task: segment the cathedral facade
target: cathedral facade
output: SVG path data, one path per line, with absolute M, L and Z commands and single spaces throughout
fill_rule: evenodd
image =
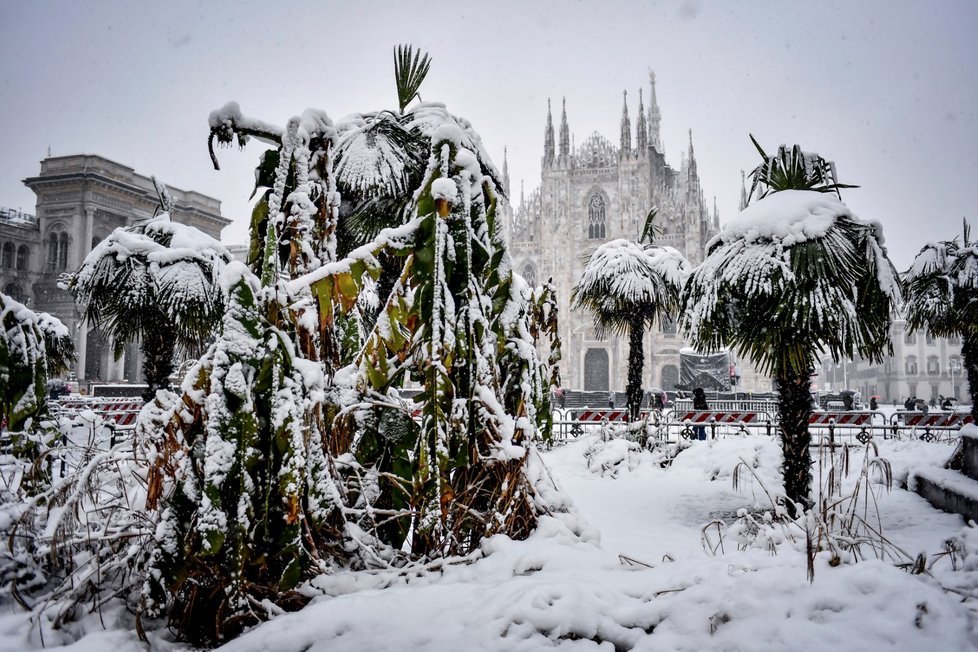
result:
M 74 371 L 80 381 L 120 381 L 141 382 L 139 345 L 130 343 L 121 359 L 113 359 L 111 343 L 105 335 L 88 327 L 70 293 L 57 287 L 60 276 L 77 270 L 89 252 L 116 228 L 134 225 L 152 219 L 158 206 L 158 198 L 152 180 L 129 167 L 96 155 L 47 157 L 41 161 L 40 173 L 23 181 L 37 195 L 36 214 L 0 208 L 0 290 L 36 311 L 47 312 L 59 318 L 74 336 L 77 355 Z M 229 220 L 221 216 L 219 200 L 193 191 L 185 191 L 170 187 L 169 191 L 175 203 L 171 216 L 174 221 L 193 226 L 217 239 Z
M 688 147 L 676 169 L 665 160 L 660 131 L 661 116 L 656 98 L 654 74 L 650 72 L 650 96 L 647 110 L 641 88 L 633 126 L 626 91 L 617 143 L 596 132 L 575 147 L 570 131 L 565 100 L 561 108 L 560 126 L 556 136 L 549 101 L 546 121 L 540 186 L 527 195 L 521 189 L 519 206 L 509 223 L 509 243 L 515 269 L 533 285 L 552 279 L 557 293 L 563 356 L 560 366 L 563 387 L 587 390 L 623 390 L 627 380 L 628 341 L 626 337 L 599 337 L 590 314 L 570 308 L 571 292 L 581 276 L 591 253 L 601 244 L 620 237 L 637 241 L 650 209 L 657 208 L 656 223 L 663 232 L 655 242 L 679 249 L 694 266 L 703 261 L 707 241 L 720 230 L 715 200 L 708 206 L 698 174 L 691 132 Z M 646 367 L 642 378 L 645 388 L 674 389 L 679 379 L 679 353 L 687 344 L 678 333 L 675 323 L 655 324 L 644 337 Z M 504 162 L 504 184 L 509 185 L 507 167 Z

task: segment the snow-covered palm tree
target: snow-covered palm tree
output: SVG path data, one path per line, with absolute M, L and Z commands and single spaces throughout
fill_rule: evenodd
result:
M 190 352 L 200 351 L 220 323 L 224 308 L 224 293 L 219 282 L 220 270 L 232 259 L 226 248 L 214 239 L 193 227 L 172 222 L 168 213 L 173 204 L 164 188 L 158 186 L 164 211 L 144 225 L 118 228 L 92 250 L 77 271 L 68 279 L 67 287 L 84 308 L 86 320 L 112 337 L 116 355 L 120 355 L 126 343 L 139 340 L 144 358 L 143 375 L 148 386 L 143 395 L 144 400 L 150 401 L 158 389 L 169 388 L 168 378 L 173 371 L 174 354 L 178 346 Z
M 15 431 L 20 430 L 28 424 L 28 419 L 34 420 L 43 413 L 46 407 L 46 381 L 48 376 L 63 373 L 68 369 L 74 356 L 74 346 L 67 328 L 57 319 L 46 313 L 36 313 L 21 303 L 0 292 L 0 422 L 6 422 L 6 428 Z
M 584 272 L 574 289 L 572 297 L 573 306 L 591 312 L 599 331 L 629 336 L 629 358 L 626 394 L 630 421 L 637 419 L 642 398 L 642 373 L 644 365 L 643 335 L 647 326 L 675 315 L 678 310 L 682 288 L 689 274 L 689 263 L 675 248 L 650 244 L 643 245 L 626 239 L 617 239 L 603 244 L 592 253 Z M 645 231 L 651 233 L 649 226 L 654 210 Z
M 965 222 L 962 242 L 957 239 L 928 244 L 923 247 L 904 276 L 905 309 L 908 331 L 922 329 L 937 337 L 960 336 L 962 341 L 962 357 L 972 399 L 972 414 L 978 416 L 978 321 L 978 243 L 971 241 L 969 225 Z
M 707 259 L 691 276 L 683 294 L 682 329 L 696 346 L 710 351 L 730 346 L 774 378 L 778 391 L 785 491 L 790 500 L 807 507 L 811 478 L 809 418 L 811 409 L 810 378 L 819 357 L 826 351 L 837 361 L 857 355 L 876 362 L 893 349 L 887 336 L 892 311 L 901 296 L 898 277 L 885 252 L 879 224 L 858 219 L 841 200 L 825 191 L 837 191 L 838 184 L 814 185 L 802 174 L 801 190 L 779 188 L 749 206 L 709 242 Z M 798 169 L 830 171 L 833 167 L 818 155 L 806 154 L 796 147 Z M 779 164 L 775 157 L 765 157 L 765 163 L 753 172 L 762 184 Z

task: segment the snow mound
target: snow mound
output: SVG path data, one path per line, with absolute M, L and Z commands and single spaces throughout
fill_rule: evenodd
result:
M 650 452 L 642 448 L 638 443 L 626 439 L 614 438 L 607 441 L 596 440 L 584 452 L 587 467 L 591 472 L 603 477 L 614 478 L 643 466 L 655 466 L 655 460 Z
M 809 240 L 824 237 L 838 217 L 854 217 L 848 207 L 836 197 L 828 193 L 794 190 L 784 190 L 770 195 L 750 205 L 722 229 L 707 245 L 708 251 L 718 242 L 726 243 L 743 238 L 747 243 L 780 241 L 785 247 Z

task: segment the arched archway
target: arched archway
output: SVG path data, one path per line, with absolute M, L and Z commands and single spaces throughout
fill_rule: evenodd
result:
M 26 303 L 26 294 L 18 284 L 14 283 L 8 283 L 3 289 L 3 293 L 20 303 Z
M 591 348 L 586 351 L 584 359 L 584 391 L 608 391 L 610 386 L 609 359 L 607 350 L 595 348 Z
M 663 366 L 661 374 L 661 389 L 668 391 L 675 391 L 679 380 L 679 375 L 678 366 L 670 364 Z

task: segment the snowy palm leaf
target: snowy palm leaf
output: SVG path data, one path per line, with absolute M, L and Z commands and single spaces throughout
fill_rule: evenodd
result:
M 840 198 L 839 189 L 859 187 L 838 182 L 834 163 L 825 159 L 817 153 L 805 152 L 796 144 L 790 150 L 784 145 L 779 146 L 777 154 L 768 156 L 751 134 L 751 140 L 764 161 L 751 172 L 752 186 L 748 197 L 754 197 L 756 191 L 758 200 L 772 193 L 790 189 L 797 190 L 810 190 L 818 192 L 835 192 Z
M 6 428 L 15 432 L 26 426 L 26 419 L 38 416 L 45 410 L 46 384 L 47 374 L 51 372 L 59 373 L 67 368 L 74 354 L 72 343 L 67 330 L 59 320 L 45 313 L 36 313 L 7 295 L 0 293 L 0 421 L 6 421 Z
M 972 332 L 978 335 L 978 244 L 969 241 L 969 230 L 965 223 L 964 239 L 961 243 L 957 239 L 925 245 L 915 258 L 904 279 L 906 301 L 905 306 L 909 330 L 925 329 L 939 338 Z
M 680 291 L 689 273 L 688 261 L 672 247 L 643 246 L 623 238 L 604 243 L 594 251 L 574 291 L 574 305 L 592 312 L 600 329 L 607 329 L 617 333 L 626 333 L 635 318 L 640 317 L 647 323 L 675 311 L 678 306 Z
M 383 112 L 374 116 L 366 116 L 358 127 L 341 133 L 336 155 L 334 171 L 338 182 L 358 195 L 369 195 L 379 193 L 389 196 L 402 194 L 410 190 L 409 183 L 419 163 L 419 144 L 415 137 L 404 128 L 393 114 Z
M 419 97 L 418 91 L 430 68 L 430 59 L 428 55 L 419 51 L 414 51 L 411 45 L 400 45 L 395 48 L 395 75 L 400 111 L 403 112 L 407 106 L 415 97 Z
M 222 312 L 223 299 L 218 277 L 221 266 L 230 260 L 230 255 L 221 244 L 194 228 L 171 222 L 166 213 L 145 225 L 118 229 L 92 250 L 67 284 L 79 303 L 86 306 L 86 317 L 96 326 L 112 334 L 119 348 L 124 343 L 135 340 L 148 331 L 162 328 L 161 314 L 172 330 L 168 334 L 182 345 L 197 350 L 210 335 Z
M 683 327 L 696 345 L 711 350 L 732 345 L 765 371 L 784 369 L 803 374 L 813 367 L 818 352 L 827 350 L 837 360 L 859 354 L 877 361 L 888 348 L 886 333 L 892 308 L 901 297 L 896 275 L 882 248 L 877 226 L 857 219 L 838 199 L 806 191 L 782 191 L 752 205 L 711 241 L 707 258 L 691 277 L 683 297 Z

